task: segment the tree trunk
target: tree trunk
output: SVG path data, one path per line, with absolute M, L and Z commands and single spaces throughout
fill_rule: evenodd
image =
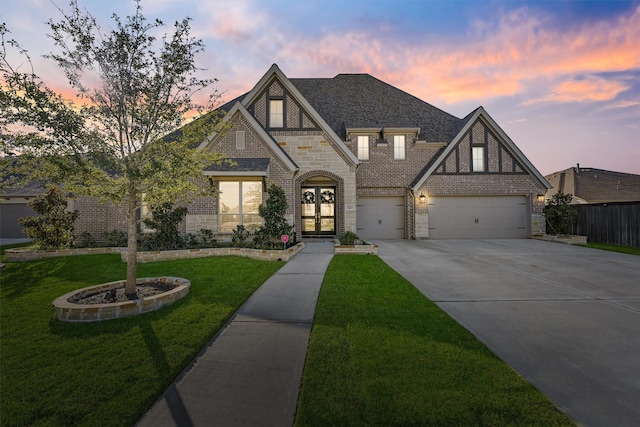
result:
M 132 195 L 128 203 L 129 205 L 127 211 L 128 234 L 127 247 L 127 273 L 125 289 L 125 293 L 130 299 L 136 296 L 137 257 L 137 218 L 136 214 L 137 210 L 137 204 L 134 197 Z

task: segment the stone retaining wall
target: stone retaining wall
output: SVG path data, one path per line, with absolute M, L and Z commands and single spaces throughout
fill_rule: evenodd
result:
M 112 254 L 119 253 L 125 248 L 111 247 L 105 248 L 78 248 L 70 249 L 48 250 L 12 249 L 5 250 L 5 262 L 17 262 L 37 260 L 47 258 L 71 256 L 81 255 Z
M 368 254 L 377 255 L 378 251 L 378 245 L 336 245 L 334 248 L 334 254 Z
M 269 250 L 231 247 L 227 248 L 211 248 L 162 251 L 145 251 L 137 253 L 138 262 L 143 263 L 179 259 L 184 259 L 217 256 L 237 256 L 258 259 L 276 261 L 288 261 L 294 257 L 305 245 L 301 242 L 285 250 Z M 126 261 L 127 250 L 121 251 L 121 260 Z
M 119 281 L 107 283 L 70 292 L 53 301 L 53 306 L 55 310 L 57 319 L 68 322 L 92 322 L 127 317 L 153 311 L 171 304 L 187 295 L 192 283 L 187 279 L 175 277 L 160 277 L 158 278 L 140 278 L 136 280 L 137 285 L 149 282 L 163 282 L 177 285 L 174 289 L 160 294 L 123 302 L 95 304 L 81 304 L 70 302 L 72 298 L 102 291 L 124 287 L 126 281 Z
M 587 236 L 573 235 L 563 235 L 559 236 L 555 235 L 542 235 L 540 236 L 534 236 L 535 239 L 547 241 L 567 244 L 574 245 L 587 245 Z

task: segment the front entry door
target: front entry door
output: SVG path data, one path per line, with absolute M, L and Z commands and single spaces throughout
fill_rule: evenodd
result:
M 302 226 L 302 235 L 335 235 L 336 226 L 335 201 L 335 187 L 321 186 L 313 187 L 302 187 L 301 204 Z

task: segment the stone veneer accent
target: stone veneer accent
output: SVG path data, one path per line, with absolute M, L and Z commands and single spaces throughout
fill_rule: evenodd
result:
M 136 280 L 137 284 L 152 282 L 174 283 L 176 287 L 166 292 L 144 298 L 122 302 L 98 304 L 78 304 L 69 301 L 75 297 L 80 297 L 103 291 L 124 287 L 126 281 L 122 280 L 85 288 L 67 293 L 53 301 L 53 306 L 55 310 L 57 319 L 69 322 L 92 322 L 127 317 L 154 311 L 171 304 L 187 295 L 192 284 L 188 279 L 173 277 L 157 277 L 155 278 L 140 278 Z

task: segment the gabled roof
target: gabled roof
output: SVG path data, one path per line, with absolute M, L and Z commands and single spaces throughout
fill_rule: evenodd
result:
M 577 166 L 550 174 L 545 177 L 554 186 L 546 195 L 550 197 L 559 192 L 574 195 L 573 203 L 598 203 L 611 202 L 640 201 L 640 175 L 617 172 L 593 168 L 586 168 Z
M 249 106 L 262 92 L 267 85 L 271 82 L 273 78 L 277 78 L 286 89 L 300 104 L 329 136 L 334 140 L 344 156 L 350 160 L 356 166 L 359 162 L 358 158 L 347 147 L 344 143 L 344 138 L 340 136 L 336 133 L 334 128 L 327 123 L 322 113 L 316 109 L 292 82 L 289 78 L 287 78 L 277 65 L 273 64 L 271 68 L 267 71 L 260 80 L 249 93 L 242 97 L 242 103 L 244 107 Z
M 429 163 L 411 184 L 412 189 L 416 191 L 423 185 L 426 180 L 445 160 L 454 149 L 474 123 L 479 119 L 483 120 L 487 125 L 495 131 L 504 144 L 516 157 L 521 162 L 528 173 L 536 179 L 542 188 L 552 188 L 549 183 L 518 148 L 515 144 L 486 111 L 480 106 L 461 121 L 462 125 L 453 139 L 445 148 L 441 150 L 437 156 L 436 160 Z
M 235 114 L 241 114 L 245 120 L 247 120 L 251 126 L 258 134 L 267 145 L 283 162 L 291 171 L 300 169 L 295 162 L 281 146 L 265 131 L 251 114 L 246 109 L 241 102 L 236 102 L 224 117 L 223 121 L 227 122 L 232 119 Z M 204 149 L 219 133 L 214 132 L 200 144 L 199 149 Z
M 332 78 L 290 78 L 292 83 L 326 121 L 336 134 L 345 140 L 347 128 L 420 128 L 420 139 L 425 139 L 429 142 L 447 142 L 452 140 L 462 126 L 460 119 L 368 74 L 339 74 Z

